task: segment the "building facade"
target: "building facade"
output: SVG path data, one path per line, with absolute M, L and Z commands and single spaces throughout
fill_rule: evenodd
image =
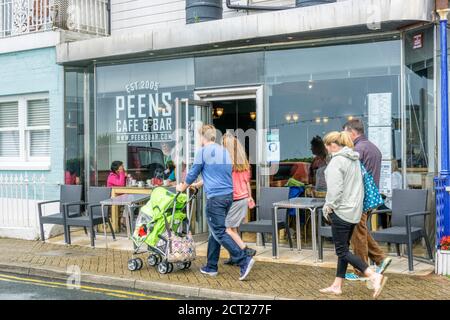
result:
M 421 0 L 262 1 L 207 1 L 211 5 L 201 8 L 195 1 L 127 0 L 111 0 L 110 5 L 110 36 L 56 43 L 56 68 L 64 82 L 57 85 L 64 103 L 49 117 L 65 127 L 50 126 L 50 148 L 58 148 L 58 158 L 51 158 L 57 181 L 88 186 L 105 185 L 111 161 L 121 160 L 135 179 L 145 182 L 164 170 L 172 160 L 178 181 L 190 164 L 192 152 L 176 157 L 177 129 L 187 129 L 194 137 L 183 137 L 183 147 L 188 150 L 195 145 L 195 121 L 211 122 L 222 132 L 233 130 L 245 141 L 253 171 L 252 185 L 257 199 L 260 188 L 285 186 L 290 177 L 310 185 L 311 139 L 339 129 L 351 118 L 363 118 L 369 139 L 376 143 L 383 153 L 381 191 L 389 198 L 393 188 L 416 188 L 429 190 L 428 207 L 433 213 L 427 221 L 429 234 L 434 241 L 436 219 L 435 210 L 434 178 L 440 171 L 441 120 L 440 115 L 440 53 L 435 1 Z M 196 233 L 207 232 L 202 212 L 197 212 L 195 228 Z M 60 142 L 53 145 L 53 137 Z
M 0 78 L 0 236 L 36 239 L 38 232 L 36 202 L 45 199 L 58 199 L 59 185 L 64 184 L 64 154 L 65 142 L 63 136 L 65 126 L 64 119 L 65 92 L 64 87 L 64 67 L 56 63 L 56 45 L 66 42 L 106 35 L 109 31 L 98 21 L 93 24 L 80 18 L 79 13 L 107 12 L 106 1 L 89 1 L 94 6 L 71 13 L 69 1 L 38 0 L 0 0 Z
M 314 136 L 322 136 L 331 130 L 340 130 L 347 120 L 358 117 L 364 120 L 369 138 L 377 144 L 383 153 L 382 191 L 389 197 L 393 187 L 429 189 L 429 207 L 434 213 L 434 195 L 433 180 L 439 171 L 439 125 L 438 68 L 439 57 L 434 1 L 364 1 L 348 0 L 323 4 L 319 0 L 311 6 L 295 7 L 295 1 L 279 1 L 251 2 L 250 5 L 272 6 L 273 10 L 230 9 L 224 0 L 222 18 L 204 22 L 190 23 L 184 0 L 170 3 L 162 1 L 111 1 L 111 37 L 69 43 L 57 47 L 57 61 L 67 69 L 89 75 L 89 96 L 83 100 L 88 103 L 80 107 L 88 116 L 83 123 L 86 134 L 83 155 L 84 177 L 92 185 L 103 185 L 111 162 L 121 159 L 138 180 L 151 179 L 155 169 L 149 167 L 150 162 L 162 164 L 164 157 L 163 146 L 177 139 L 171 133 L 184 124 L 184 118 L 176 119 L 177 98 L 210 102 L 213 117 L 203 116 L 194 108 L 185 115 L 192 120 L 210 121 L 223 131 L 241 129 L 252 161 L 255 195 L 261 187 L 284 185 L 290 177 L 309 184 L 308 170 L 312 158 L 310 142 Z M 429 221 L 430 236 L 434 238 L 434 215 Z M 197 220 L 199 233 L 204 231 L 202 220 Z

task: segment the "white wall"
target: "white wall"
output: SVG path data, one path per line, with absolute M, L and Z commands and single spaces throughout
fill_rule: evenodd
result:
M 136 29 L 137 30 L 159 27 L 163 27 L 167 25 L 185 25 L 185 0 L 112 0 L 111 7 L 111 31 L 113 35 L 116 31 Z M 295 6 L 295 0 L 250 0 L 248 3 L 258 5 L 287 6 Z M 226 1 L 223 0 L 223 18 L 227 18 L 244 15 L 261 13 L 267 11 L 257 11 L 231 10 L 226 7 Z M 247 0 L 232 0 L 232 4 L 247 4 Z
M 39 239 L 40 234 L 39 229 L 37 205 L 41 200 L 31 200 L 16 198 L 0 198 L 0 237 L 13 238 L 29 240 L 34 240 Z M 62 233 L 62 226 L 44 225 L 44 231 L 46 239 L 51 236 Z M 51 214 L 59 211 L 59 203 L 53 203 L 45 206 L 43 215 Z

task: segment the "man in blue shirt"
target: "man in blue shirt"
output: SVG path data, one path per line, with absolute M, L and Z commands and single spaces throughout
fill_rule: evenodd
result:
M 229 251 L 232 261 L 240 266 L 240 276 L 239 280 L 244 280 L 248 275 L 254 263 L 254 259 L 247 255 L 246 251 L 241 249 L 230 236 L 226 233 L 225 220 L 227 214 L 232 204 L 233 200 L 232 165 L 230 156 L 225 148 L 215 143 L 216 137 L 216 130 L 214 126 L 210 125 L 203 125 L 200 131 L 202 148 L 196 152 L 194 162 L 191 169 L 188 173 L 184 183 L 177 185 L 177 191 L 184 192 L 190 185 L 197 186 L 200 184 L 193 184 L 200 174 L 202 175 L 203 183 L 207 199 L 206 208 L 206 216 L 208 223 L 210 233 L 208 241 L 207 258 L 207 264 L 200 269 L 201 273 L 213 276 L 217 275 L 219 257 L 221 244 Z

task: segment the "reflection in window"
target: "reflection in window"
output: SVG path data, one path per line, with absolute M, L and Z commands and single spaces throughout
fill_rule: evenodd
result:
M 279 129 L 280 153 L 279 169 L 269 180 L 271 186 L 285 185 L 290 177 L 306 184 L 310 183 L 309 167 L 314 157 L 311 151 L 311 140 L 316 136 L 322 137 L 330 131 L 341 130 L 345 122 L 353 118 L 362 118 L 366 127 L 366 135 L 382 150 L 387 139 L 390 143 L 384 154 L 384 161 L 401 160 L 400 109 L 399 99 L 400 71 L 400 41 L 386 41 L 382 42 L 341 45 L 326 47 L 267 52 L 266 57 L 266 79 L 269 83 L 266 98 L 268 102 L 268 115 L 266 119 L 268 129 Z M 383 103 L 389 112 L 388 118 L 375 113 L 378 107 L 371 109 L 376 110 L 369 115 L 369 103 L 376 103 Z M 369 99 L 369 95 L 374 95 L 376 99 Z M 374 135 L 374 131 L 382 133 Z M 369 130 L 369 119 L 371 123 Z
M 180 59 L 167 61 L 136 63 L 131 64 L 102 66 L 97 68 L 97 119 L 96 123 L 97 133 L 97 173 L 98 185 L 105 185 L 111 163 L 116 160 L 122 161 L 128 174 L 136 181 L 145 183 L 152 178 L 168 178 L 173 170 L 172 157 L 175 145 L 172 134 L 175 129 L 175 98 L 192 98 L 194 87 L 193 59 Z
M 406 155 L 405 159 L 407 171 L 406 178 L 407 187 L 421 189 L 432 188 L 435 169 L 435 157 L 434 152 L 436 127 L 434 125 L 435 113 L 433 87 L 433 75 L 434 71 L 433 60 L 433 29 L 429 28 L 425 30 L 419 30 L 408 32 L 405 41 L 405 58 L 406 70 L 405 74 L 406 88 L 405 114 L 406 128 L 405 132 L 406 136 L 406 145 L 405 143 Z M 422 47 L 414 49 L 414 39 L 417 35 L 421 35 L 423 43 Z
M 84 173 L 83 167 L 84 157 L 84 112 L 83 108 L 84 104 L 83 87 L 84 89 L 84 76 L 83 69 L 67 69 L 65 73 L 65 157 L 66 161 L 65 166 L 65 184 L 82 184 Z

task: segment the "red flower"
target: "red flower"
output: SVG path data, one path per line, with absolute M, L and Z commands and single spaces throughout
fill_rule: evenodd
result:
M 450 236 L 446 236 L 442 237 L 442 238 L 439 244 L 439 245 L 442 250 L 449 250 L 450 248 Z

